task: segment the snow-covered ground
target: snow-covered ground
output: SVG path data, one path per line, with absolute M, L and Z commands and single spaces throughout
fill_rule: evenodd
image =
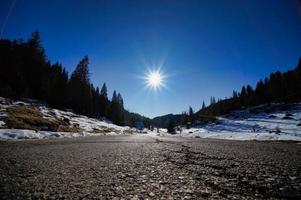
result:
M 75 113 L 50 108 L 42 104 L 24 102 L 22 101 L 13 101 L 0 97 L 0 140 L 30 139 L 37 139 L 59 137 L 73 137 L 95 135 L 99 134 L 100 135 L 107 134 L 105 135 L 126 134 L 131 133 L 133 130 L 129 127 L 123 127 L 115 125 L 111 123 L 107 120 L 99 120 L 81 115 L 73 114 Z M 76 127 L 83 131 L 75 132 L 62 132 L 40 131 L 20 129 L 7 129 L 5 122 L 5 118 L 7 115 L 7 109 L 14 106 L 33 106 L 37 109 L 43 114 L 43 118 L 51 120 L 56 119 L 64 120 L 68 120 L 70 124 L 70 127 Z
M 256 114 L 247 110 L 236 112 L 224 117 L 219 117 L 217 123 L 208 124 L 203 126 L 196 126 L 189 129 L 184 128 L 173 135 L 169 134 L 165 131 L 160 131 L 159 135 L 166 136 L 193 137 L 222 139 L 239 140 L 288 140 L 301 141 L 301 104 L 292 104 L 285 110 L 281 110 L 279 106 L 275 104 L 268 112 L 263 108 L 258 108 Z M 158 134 L 154 132 L 150 134 Z
M 95 135 L 111 135 L 120 134 L 139 133 L 129 127 L 123 127 L 115 125 L 106 120 L 99 120 L 80 115 L 75 114 L 71 112 L 50 108 L 43 104 L 35 101 L 33 102 L 13 101 L 0 97 L 0 140 L 32 139 L 36 138 L 40 139 L 44 138 L 63 137 L 73 137 Z M 234 112 L 227 116 L 219 117 L 217 123 L 195 126 L 189 129 L 184 128 L 172 135 L 168 133 L 166 129 L 160 129 L 159 133 L 155 131 L 144 130 L 139 132 L 147 133 L 150 135 L 171 136 L 184 137 L 193 137 L 238 140 L 288 140 L 301 141 L 301 104 L 294 104 L 282 106 L 283 104 L 274 104 L 271 106 L 260 106 L 249 109 Z M 5 117 L 7 117 L 7 109 L 14 106 L 33 106 L 40 111 L 45 119 L 51 120 L 56 119 L 65 120 L 69 121 L 71 127 L 76 127 L 83 131 L 73 132 L 61 132 L 41 131 L 18 129 L 7 129 L 5 122 Z

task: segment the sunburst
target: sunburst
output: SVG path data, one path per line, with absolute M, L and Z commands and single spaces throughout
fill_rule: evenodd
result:
M 161 89 L 165 87 L 165 79 L 166 77 L 160 69 L 161 68 L 156 68 L 158 69 L 148 70 L 147 72 L 143 78 L 145 81 L 145 83 L 146 87 L 152 89 L 156 91 Z

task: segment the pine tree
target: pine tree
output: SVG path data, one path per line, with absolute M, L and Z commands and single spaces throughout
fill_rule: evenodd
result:
M 8 40 L 0 40 L 0 96 L 11 97 L 32 98 L 48 102 L 52 107 L 59 108 L 70 108 L 79 114 L 83 114 L 93 117 L 98 117 L 103 116 L 108 117 L 113 116 L 115 121 L 120 124 L 130 124 L 130 116 L 133 116 L 148 125 L 150 124 L 150 119 L 144 117 L 134 113 L 127 112 L 124 108 L 124 103 L 121 94 L 115 93 L 114 103 L 111 103 L 108 97 L 106 84 L 103 84 L 101 91 L 90 83 L 89 70 L 89 60 L 87 56 L 82 59 L 76 67 L 70 78 L 64 67 L 59 63 L 51 64 L 46 55 L 43 47 L 41 41 L 40 33 L 36 30 L 27 41 L 17 40 L 12 41 Z M 108 112 L 112 106 L 116 115 L 111 115 L 112 111 Z
M 104 83 L 101 89 L 100 95 L 106 99 L 108 99 L 107 92 L 107 88 L 106 83 Z
M 47 60 L 45 59 L 46 57 L 44 47 L 43 49 L 41 42 L 42 44 L 41 39 L 40 32 L 37 30 L 35 31 L 31 34 L 31 36 L 28 40 L 28 46 L 32 49 L 36 50 L 35 52 L 36 54 L 34 58 L 37 59 L 42 59 L 42 61 L 43 61 Z
M 215 97 L 211 97 L 210 100 L 210 105 L 212 105 L 216 104 L 216 102 Z
M 121 108 L 123 109 L 124 108 L 124 104 L 123 99 L 120 93 L 118 93 L 117 98 L 118 103 Z
M 202 110 L 206 108 L 205 102 L 203 100 L 202 106 Z
M 190 117 L 193 116 L 194 112 L 191 106 L 189 108 L 189 115 Z
M 175 127 L 174 122 L 172 118 L 170 118 L 168 124 L 168 128 L 167 126 L 168 133 L 175 133 Z
M 238 97 L 237 91 L 235 91 L 233 90 L 232 98 L 237 99 L 235 98 L 239 98 Z
M 35 31 L 28 40 L 26 44 L 26 51 L 22 52 L 27 58 L 23 60 L 23 62 L 25 61 L 24 65 L 27 67 L 23 68 L 19 68 L 22 70 L 26 76 L 25 77 L 28 84 L 28 90 L 29 88 L 28 95 L 31 96 L 37 99 L 43 99 L 43 100 L 47 98 L 47 86 L 49 75 L 48 77 L 51 64 L 47 61 L 44 49 L 41 43 L 41 39 L 39 31 Z
M 100 98 L 99 102 L 100 106 L 100 116 L 105 117 L 105 116 L 108 117 L 109 103 L 108 97 L 107 94 L 107 87 L 105 83 L 104 83 L 101 89 L 100 94 Z
M 66 106 L 67 102 L 66 103 L 67 97 L 67 92 L 68 78 L 68 74 L 65 69 L 64 69 L 60 63 L 54 63 L 56 64 L 52 65 L 51 70 L 49 74 L 49 80 L 47 92 L 47 98 L 49 102 L 52 106 L 60 108 L 64 108 Z
M 82 84 L 86 84 L 86 85 L 90 84 L 90 80 L 89 75 L 90 77 L 89 71 L 88 64 L 89 66 L 89 61 L 88 56 L 85 56 L 79 63 L 76 68 L 74 72 L 72 73 L 71 78 L 72 79 L 76 79 L 82 83 Z
M 73 109 L 77 112 L 91 116 L 93 115 L 92 108 L 92 90 L 89 77 L 88 58 L 86 55 L 79 63 L 76 68 L 74 72 L 72 73 L 69 84 L 70 100 L 71 105 Z
M 120 124 L 121 122 L 119 118 L 120 115 L 119 102 L 118 98 L 117 93 L 118 92 L 114 91 L 112 97 L 110 109 L 110 113 L 109 116 L 111 121 L 112 119 L 112 122 L 116 124 Z
M 185 112 L 182 112 L 181 123 L 183 125 L 187 125 L 187 124 L 189 121 L 189 117 L 187 111 L 183 111 Z

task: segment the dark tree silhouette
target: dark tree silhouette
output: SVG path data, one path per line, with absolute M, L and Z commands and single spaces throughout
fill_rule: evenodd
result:
M 146 127 L 152 123 L 150 119 L 135 113 L 130 113 L 124 109 L 123 100 L 121 94 L 115 92 L 112 104 L 108 98 L 107 85 L 104 83 L 100 91 L 98 87 L 94 87 L 89 78 L 89 60 L 87 55 L 80 61 L 69 79 L 68 73 L 65 69 L 59 62 L 52 64 L 48 61 L 44 48 L 42 46 L 40 33 L 36 30 L 27 41 L 17 40 L 19 41 L 0 40 L 0 96 L 14 98 L 32 98 L 44 101 L 48 103 L 53 107 L 62 109 L 67 108 L 71 109 L 76 113 L 98 118 L 103 116 L 112 120 L 112 121 L 121 125 L 134 125 L 133 120 L 143 122 Z
M 206 107 L 205 102 L 203 100 L 202 107 L 201 109 L 205 109 Z
M 168 124 L 168 128 L 167 126 L 168 133 L 174 133 L 175 131 L 175 125 L 173 119 L 170 118 Z
M 300 58 L 297 66 L 295 69 L 282 73 L 278 71 L 273 73 L 271 73 L 269 77 L 258 81 L 254 90 L 250 85 L 242 87 L 240 94 L 233 92 L 233 96 L 231 98 L 227 98 L 216 103 L 212 105 L 212 97 L 211 100 L 211 105 L 201 110 L 196 113 L 197 116 L 204 115 L 219 115 L 226 114 L 234 110 L 246 107 L 257 106 L 255 105 L 274 103 L 292 103 L 301 101 L 301 58 Z

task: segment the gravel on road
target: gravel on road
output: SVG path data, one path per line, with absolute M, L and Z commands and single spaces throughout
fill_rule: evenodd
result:
M 301 199 L 301 144 L 290 142 L 231 141 L 195 138 L 156 137 L 145 135 L 122 135 L 118 136 L 97 136 L 72 138 L 14 141 L 0 141 L 0 199 L 151 199 Z

